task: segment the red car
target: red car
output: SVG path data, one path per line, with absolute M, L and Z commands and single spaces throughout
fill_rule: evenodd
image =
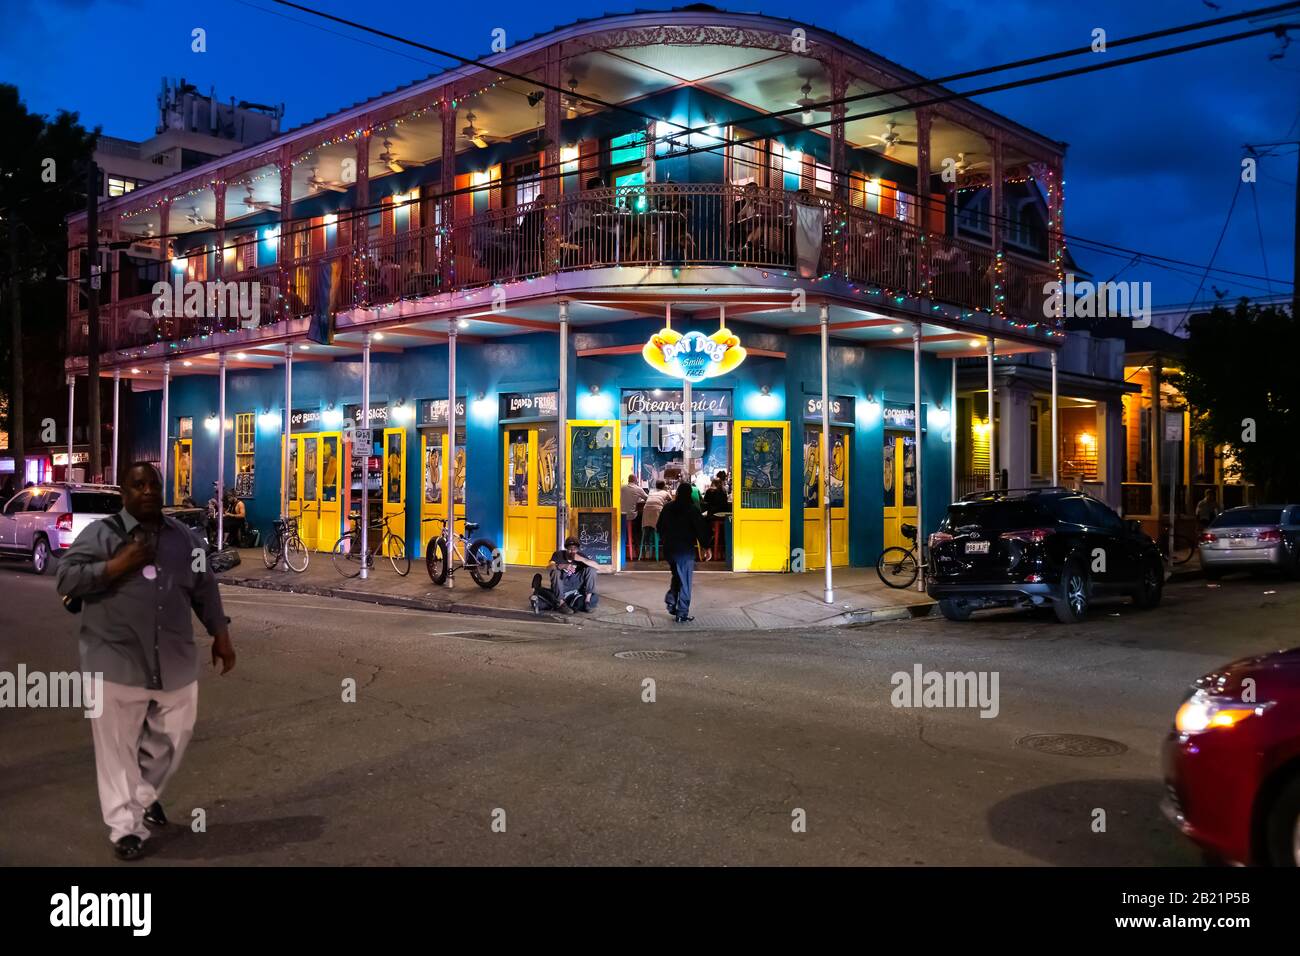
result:
M 1243 865 L 1300 866 L 1300 647 L 1236 661 L 1198 679 L 1175 715 L 1174 728 L 1165 742 L 1163 758 L 1166 784 L 1163 812 L 1180 830 L 1216 858 Z

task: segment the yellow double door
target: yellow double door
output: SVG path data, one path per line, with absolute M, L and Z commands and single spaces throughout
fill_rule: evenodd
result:
M 733 428 L 732 472 L 733 544 L 733 569 L 737 571 L 782 571 L 790 568 L 790 485 L 789 476 L 790 446 L 788 422 L 755 421 L 736 421 Z
M 347 493 L 341 478 L 345 466 L 343 437 L 341 432 L 320 432 L 291 435 L 289 447 L 289 517 L 297 519 L 300 535 L 305 545 L 312 550 L 331 550 L 343 532 L 342 519 Z
M 909 524 L 915 526 L 917 515 L 915 456 L 916 449 L 914 435 L 887 431 L 884 434 L 883 461 L 883 544 L 886 549 L 894 546 L 909 548 L 914 543 L 902 535 L 902 525 Z
M 803 514 L 805 568 L 825 568 L 825 517 L 822 502 L 822 477 L 821 473 L 823 430 L 820 426 L 806 426 L 804 431 Z M 830 499 L 831 567 L 847 566 L 849 562 L 849 514 L 848 491 L 850 436 L 847 430 L 832 427 L 829 438 L 830 481 L 828 490 Z
M 454 468 L 447 467 L 450 456 L 450 448 L 446 430 L 427 430 L 421 434 L 422 487 L 420 544 L 427 550 L 427 543 L 440 533 L 447 515 L 446 501 L 454 500 L 455 532 L 464 534 L 466 477 L 466 452 L 464 434 L 458 435 Z
M 537 423 L 505 427 L 503 435 L 504 459 L 504 559 L 507 564 L 539 567 L 545 565 L 558 547 L 557 530 L 559 496 L 558 467 L 558 443 L 562 439 L 556 423 Z

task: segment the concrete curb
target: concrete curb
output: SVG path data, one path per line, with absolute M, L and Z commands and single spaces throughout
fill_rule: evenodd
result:
M 446 613 L 524 622 L 544 620 L 567 624 L 571 623 L 566 616 L 550 613 L 535 615 L 531 611 L 486 607 L 458 602 L 411 598 L 339 588 L 322 587 L 311 585 L 291 585 L 259 578 L 242 578 L 221 576 L 218 583 L 252 589 L 319 596 L 389 607 L 396 607 L 435 613 Z

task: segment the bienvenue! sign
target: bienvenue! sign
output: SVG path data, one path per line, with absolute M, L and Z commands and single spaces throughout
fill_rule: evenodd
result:
M 698 330 L 681 333 L 665 326 L 643 346 L 643 358 L 654 368 L 669 375 L 694 383 L 729 372 L 743 362 L 746 353 L 738 338 L 724 327 L 708 337 Z
M 653 391 L 637 390 L 624 390 L 622 394 L 622 419 L 627 420 L 635 417 L 682 416 L 684 401 L 683 390 L 659 390 L 659 395 Z M 732 417 L 732 393 L 727 390 L 701 390 L 692 392 L 692 416 L 710 419 L 728 419 Z

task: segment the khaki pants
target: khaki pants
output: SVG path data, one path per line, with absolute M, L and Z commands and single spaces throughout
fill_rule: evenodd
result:
M 158 800 L 166 784 L 179 765 L 192 735 L 197 713 L 198 681 L 176 690 L 166 691 L 132 687 L 105 681 L 103 685 L 103 710 L 99 717 L 91 719 L 99 795 L 104 823 L 109 827 L 111 840 L 115 843 L 127 835 L 134 835 L 145 841 L 149 834 L 142 815 L 154 801 Z

